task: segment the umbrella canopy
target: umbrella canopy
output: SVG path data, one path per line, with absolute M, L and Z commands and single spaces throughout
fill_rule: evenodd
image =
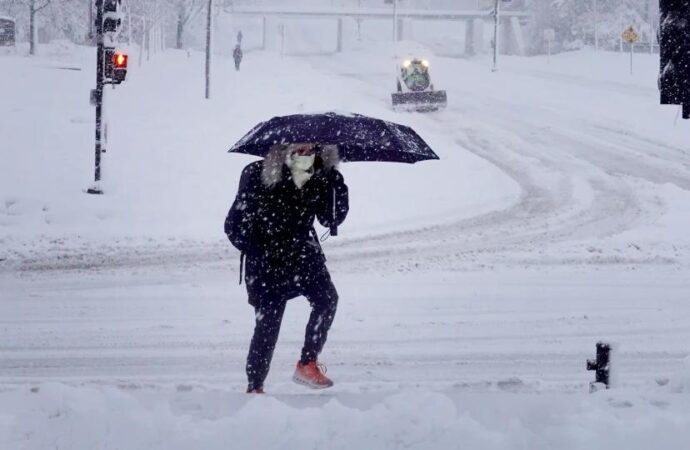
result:
M 242 153 L 265 157 L 273 145 L 293 143 L 317 143 L 323 145 L 338 145 L 341 161 L 384 161 L 410 163 L 439 158 L 420 136 L 410 127 L 358 114 L 328 112 L 319 114 L 299 114 L 277 117 L 258 124 L 232 147 L 229 152 Z

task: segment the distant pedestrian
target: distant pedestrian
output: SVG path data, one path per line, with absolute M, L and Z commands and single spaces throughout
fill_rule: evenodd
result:
M 243 53 L 241 49 L 240 44 L 237 44 L 234 49 L 233 54 L 233 58 L 235 63 L 235 67 L 238 72 L 240 69 L 240 64 L 242 60 L 243 57 Z

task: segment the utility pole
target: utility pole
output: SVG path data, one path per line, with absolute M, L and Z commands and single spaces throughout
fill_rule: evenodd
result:
M 492 72 L 496 72 L 498 70 L 497 61 L 498 63 L 499 41 L 500 14 L 500 0 L 495 0 L 494 11 L 494 46 L 493 63 Z
M 210 100 L 210 79 L 211 63 L 212 25 L 212 16 L 213 0 L 208 0 L 207 20 L 206 41 L 206 61 L 205 78 L 206 82 L 205 85 L 205 98 Z

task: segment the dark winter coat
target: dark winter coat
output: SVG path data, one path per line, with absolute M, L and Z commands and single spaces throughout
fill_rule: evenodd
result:
M 240 47 L 238 46 L 237 45 L 234 49 L 233 53 L 233 57 L 235 61 L 241 61 L 243 56 L 243 53 Z
M 245 278 L 250 304 L 257 306 L 261 298 L 267 297 L 288 299 L 300 295 L 306 282 L 318 282 L 329 275 L 325 265 L 325 258 L 313 225 L 315 217 L 325 227 L 339 225 L 344 221 L 349 208 L 348 189 L 342 176 L 335 167 L 337 163 L 337 147 L 328 147 L 316 158 L 314 175 L 299 190 L 295 184 L 290 170 L 284 162 L 287 150 L 286 146 L 275 146 L 264 160 L 251 163 L 243 169 L 237 195 L 225 221 L 225 232 L 232 243 L 246 258 L 246 271 Z

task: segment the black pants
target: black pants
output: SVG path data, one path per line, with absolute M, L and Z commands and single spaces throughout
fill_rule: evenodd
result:
M 235 62 L 235 67 L 238 72 L 240 69 L 240 61 L 238 60 L 233 61 Z
M 261 297 L 255 310 L 256 319 L 254 332 L 247 359 L 246 371 L 250 388 L 262 387 L 269 370 L 274 350 L 276 345 L 285 308 L 288 300 L 275 295 L 275 297 Z M 304 363 L 316 361 L 326 342 L 328 332 L 332 324 L 337 309 L 338 295 L 329 275 L 326 275 L 304 287 L 301 292 L 310 303 L 312 309 L 305 333 L 305 339 L 300 360 Z

